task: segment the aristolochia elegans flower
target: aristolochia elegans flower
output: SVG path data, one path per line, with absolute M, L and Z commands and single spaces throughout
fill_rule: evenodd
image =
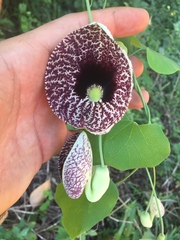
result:
M 68 139 L 63 147 L 61 152 L 59 156 L 59 169 L 63 184 L 67 194 L 69 197 L 75 199 L 80 197 L 83 192 L 84 189 L 88 179 L 91 175 L 92 171 L 92 152 L 90 143 L 87 136 L 85 132 L 80 132 L 82 133 L 76 133 L 73 135 Z
M 76 128 L 84 128 L 94 134 L 106 134 L 112 127 L 116 123 L 122 118 L 129 105 L 133 85 L 132 80 L 132 67 L 125 51 L 121 49 L 113 39 L 112 35 L 106 27 L 99 23 L 92 23 L 77 30 L 71 33 L 60 42 L 51 54 L 47 66 L 45 76 L 45 89 L 48 102 L 54 113 L 62 120 Z

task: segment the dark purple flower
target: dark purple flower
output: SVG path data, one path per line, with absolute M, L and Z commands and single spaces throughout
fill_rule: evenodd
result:
M 92 152 L 90 143 L 87 136 L 85 132 L 80 132 L 82 133 L 76 133 L 73 135 L 68 139 L 63 147 L 61 152 L 59 156 L 59 170 L 62 181 L 67 194 L 69 197 L 75 199 L 80 197 L 83 192 L 84 189 L 86 184 L 92 173 Z
M 45 77 L 45 89 L 49 105 L 55 114 L 62 120 L 76 128 L 84 128 L 94 134 L 106 134 L 123 116 L 128 107 L 131 97 L 133 84 L 132 79 L 132 67 L 125 51 L 121 49 L 113 39 L 109 31 L 104 25 L 98 23 L 94 23 L 83 27 L 71 33 L 58 44 L 52 53 L 48 61 Z

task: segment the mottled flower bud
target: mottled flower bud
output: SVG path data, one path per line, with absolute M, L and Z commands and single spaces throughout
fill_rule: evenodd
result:
M 68 196 L 71 198 L 75 199 L 80 197 L 83 192 L 84 189 L 88 179 L 91 175 L 92 171 L 92 153 L 91 146 L 86 133 L 84 132 L 80 132 L 82 133 L 77 133 L 73 135 L 68 139 L 63 147 L 61 152 L 59 156 L 59 172 L 65 189 Z

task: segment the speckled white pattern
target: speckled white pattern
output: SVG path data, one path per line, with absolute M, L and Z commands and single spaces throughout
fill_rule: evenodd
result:
M 132 79 L 132 66 L 126 54 L 106 33 L 97 23 L 93 23 L 81 28 L 68 35 L 56 47 L 49 58 L 45 75 L 45 89 L 48 102 L 53 112 L 62 120 L 77 128 L 83 128 L 94 134 L 105 134 L 123 117 L 128 107 L 131 97 L 133 84 Z M 112 73 L 113 77 L 109 81 L 116 86 L 110 101 L 105 101 L 91 102 L 87 96 L 82 97 L 77 94 L 75 88 L 79 74 L 81 74 L 81 67 L 87 63 L 92 62 L 95 64 L 104 66 L 104 69 L 110 71 L 113 65 Z
M 62 174 L 62 179 L 64 187 L 68 196 L 71 198 L 75 199 L 80 197 L 83 192 L 84 189 L 88 179 L 92 172 L 92 152 L 90 143 L 87 136 L 85 132 L 81 132 L 78 137 L 70 151 L 63 165 Z

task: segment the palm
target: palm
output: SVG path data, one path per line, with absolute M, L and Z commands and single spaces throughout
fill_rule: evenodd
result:
M 3 89 L 2 96 L 2 112 L 3 118 L 0 119 L 1 132 L 4 133 L 1 146 L 2 151 L 1 162 L 1 170 L 0 174 L 5 177 L 7 172 L 6 184 L 2 187 L 10 189 L 9 192 L 12 192 L 11 201 L 14 201 L 13 196 L 14 190 L 21 194 L 28 185 L 33 176 L 39 169 L 42 163 L 46 161 L 61 148 L 67 136 L 67 131 L 63 122 L 58 119 L 52 112 L 48 106 L 44 91 L 44 74 L 48 56 L 48 52 L 40 45 L 36 44 L 35 47 L 31 46 L 26 42 L 24 46 L 26 50 L 21 52 L 21 48 L 19 48 L 18 59 L 11 57 L 8 67 L 9 71 L 1 89 Z M 4 196 L 4 202 L 6 200 L 6 196 Z M 12 179 L 8 177 L 12 175 Z M 0 191 L 4 191 L 1 187 Z M 22 181 L 21 185 L 18 183 Z

